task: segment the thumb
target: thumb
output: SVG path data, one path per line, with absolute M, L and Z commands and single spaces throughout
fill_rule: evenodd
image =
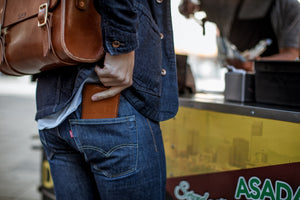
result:
M 91 98 L 92 101 L 98 101 L 109 98 L 113 97 L 121 92 L 124 88 L 125 87 L 110 87 L 110 88 L 101 92 L 94 94 Z

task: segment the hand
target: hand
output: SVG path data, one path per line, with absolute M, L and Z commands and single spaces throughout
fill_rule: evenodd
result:
M 108 53 L 106 54 L 104 62 L 104 66 L 102 68 L 98 66 L 95 67 L 95 71 L 101 82 L 104 86 L 108 87 L 110 88 L 102 92 L 94 94 L 92 97 L 92 101 L 97 101 L 115 96 L 116 95 L 126 88 L 130 87 L 131 86 L 133 81 L 132 80 L 134 65 L 134 51 L 132 51 L 132 52 L 124 54 L 116 55 L 113 56 Z
M 254 71 L 254 62 L 252 61 L 247 61 L 243 62 L 243 61 L 236 59 L 226 59 L 226 60 L 228 64 L 233 66 L 238 69 L 244 69 L 245 71 L 252 72 Z

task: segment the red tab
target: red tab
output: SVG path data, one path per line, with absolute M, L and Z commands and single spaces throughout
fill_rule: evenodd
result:
M 69 130 L 69 135 L 70 133 L 71 138 L 75 138 L 74 137 L 72 130 Z

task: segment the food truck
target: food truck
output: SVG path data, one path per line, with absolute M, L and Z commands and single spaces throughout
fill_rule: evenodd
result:
M 167 200 L 231 200 L 235 199 L 258 200 L 281 200 L 285 199 L 294 200 L 300 200 L 300 151 L 299 147 L 300 137 L 300 96 L 297 92 L 300 88 L 300 64 L 299 59 L 290 61 L 254 61 L 254 72 L 250 73 L 236 70 L 229 70 L 224 74 L 225 89 L 220 93 L 198 92 L 180 97 L 180 104 L 179 111 L 175 118 L 161 124 L 162 128 L 165 147 L 167 167 L 167 183 L 166 188 Z M 187 6 L 181 5 L 180 10 L 187 11 L 193 2 L 193 9 L 198 9 L 202 6 L 201 1 L 189 0 Z M 227 50 L 232 50 L 231 54 L 237 58 L 241 55 L 230 45 L 225 45 Z M 186 17 L 190 17 L 190 13 L 186 12 Z M 221 5 L 214 5 L 221 9 Z M 204 28 L 204 23 L 200 23 Z M 227 42 L 223 40 L 223 44 Z
M 269 199 L 274 200 L 285 199 L 298 200 L 300 196 L 300 152 L 299 148 L 300 136 L 300 116 L 299 109 L 276 106 L 230 102 L 225 101 L 223 96 L 219 96 L 204 94 L 196 94 L 188 98 L 181 98 L 179 111 L 176 117 L 162 124 L 163 135 L 165 144 L 167 165 L 167 194 L 169 200 L 220 200 L 247 199 L 256 200 Z

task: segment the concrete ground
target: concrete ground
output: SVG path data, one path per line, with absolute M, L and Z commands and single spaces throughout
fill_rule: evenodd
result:
M 40 146 L 40 142 L 38 138 L 37 125 L 34 120 L 35 110 L 35 83 L 30 82 L 30 76 L 18 78 L 14 77 L 8 77 L 0 74 L 0 200 L 37 200 L 41 199 L 38 190 L 40 183 L 40 172 L 41 152 L 32 148 L 34 146 Z

